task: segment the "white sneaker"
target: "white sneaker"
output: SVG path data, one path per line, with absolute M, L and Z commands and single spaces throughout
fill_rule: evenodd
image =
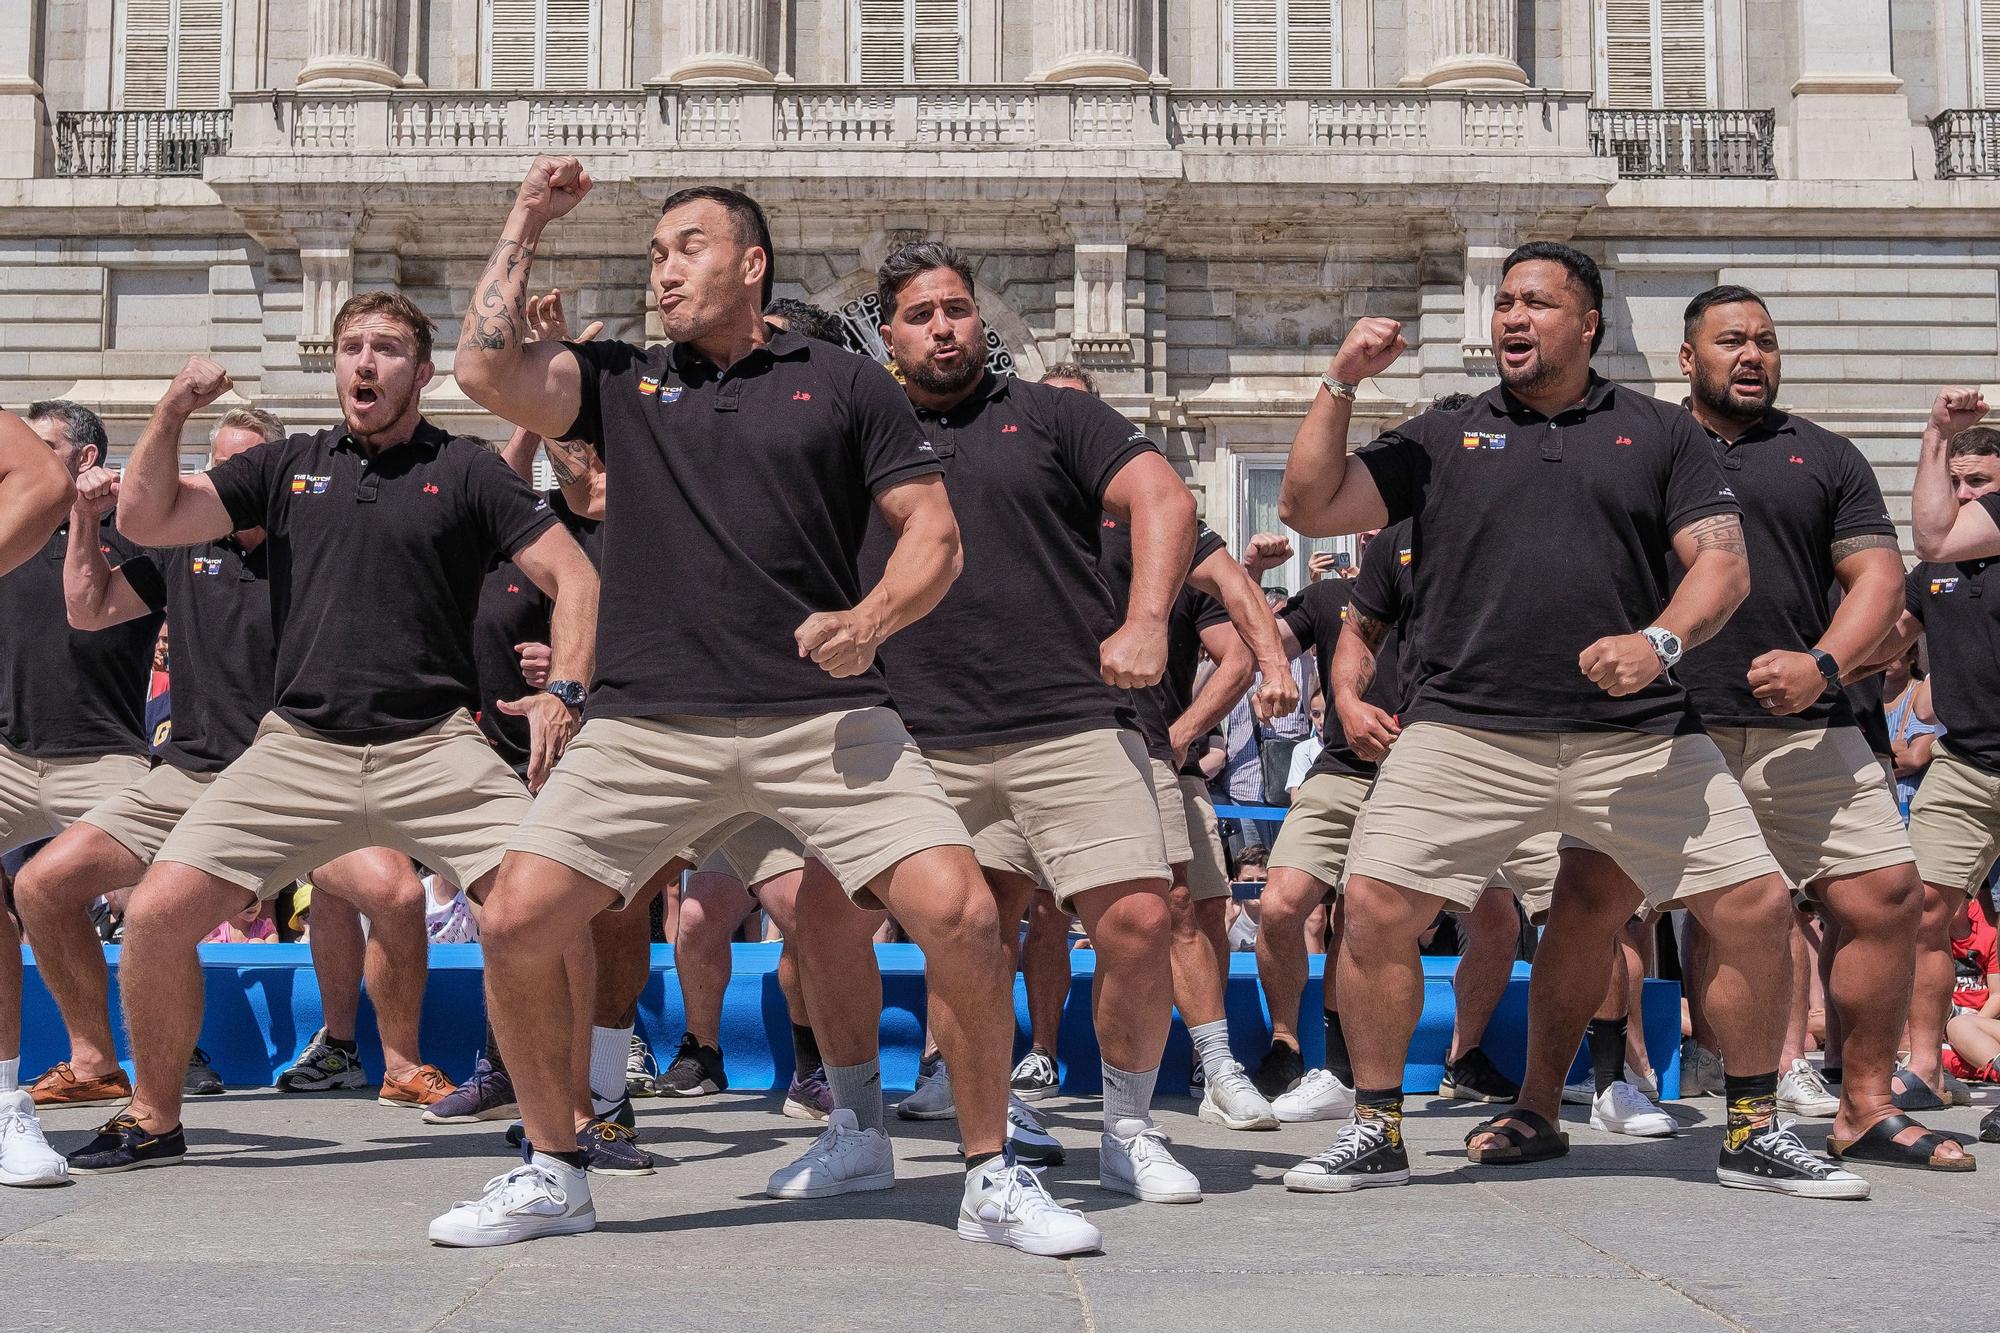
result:
M 1273 1107 L 1256 1088 L 1238 1062 L 1230 1061 L 1216 1076 L 1208 1079 L 1198 1113 L 1200 1119 L 1221 1125 L 1230 1130 L 1276 1130 L 1280 1121 Z
M 1839 1098 L 1831 1092 L 1818 1070 L 1803 1059 L 1795 1059 L 1778 1084 L 1776 1094 L 1778 1112 L 1809 1118 L 1832 1118 L 1837 1114 L 1840 1104 Z
M 1271 1105 L 1277 1120 L 1282 1123 L 1299 1123 L 1346 1119 L 1353 1115 L 1355 1092 L 1328 1069 L 1316 1068 L 1308 1070 L 1298 1085 L 1272 1100 Z
M 831 1112 L 827 1128 L 798 1159 L 774 1172 L 767 1183 L 767 1196 L 782 1199 L 805 1199 L 826 1197 L 853 1192 L 889 1189 L 895 1182 L 893 1150 L 885 1134 L 877 1129 L 860 1130 L 855 1113 L 842 1107 Z
M 1596 1096 L 1594 1081 L 1594 1076 L 1587 1075 L 1584 1079 L 1571 1083 L 1566 1083 L 1562 1089 L 1561 1100 L 1563 1104 L 1589 1106 L 1594 1103 Z
M 1632 1084 L 1619 1079 L 1594 1099 L 1589 1122 L 1592 1128 L 1605 1132 L 1638 1137 L 1670 1137 L 1678 1131 L 1678 1122 Z
M 1038 1256 L 1061 1257 L 1101 1249 L 1102 1233 L 1079 1212 L 1057 1204 L 1042 1185 L 1039 1171 L 995 1159 L 985 1170 L 968 1173 L 958 1221 L 959 1237 L 975 1242 L 1001 1244 Z
M 71 1183 L 67 1161 L 47 1143 L 30 1094 L 25 1090 L 17 1089 L 0 1095 L 0 1185 L 19 1187 L 50 1187 Z
M 596 1218 L 586 1173 L 538 1152 L 531 1162 L 488 1181 L 481 1199 L 461 1202 L 431 1223 L 428 1236 L 432 1244 L 457 1247 L 479 1247 L 504 1245 L 541 1237 L 582 1233 L 595 1229 Z
M 1684 1039 L 1682 1046 L 1682 1099 L 1722 1095 L 1725 1087 L 1723 1063 L 1717 1054 L 1701 1046 L 1691 1037 Z
M 1173 1158 L 1165 1132 L 1143 1120 L 1128 1118 L 1118 1120 L 1101 1138 L 1099 1186 L 1153 1203 L 1191 1203 L 1201 1201 L 1200 1182 Z
M 1659 1090 L 1656 1076 L 1651 1073 L 1642 1074 L 1635 1070 L 1628 1060 L 1624 1065 L 1624 1077 L 1626 1081 L 1649 1098 L 1657 1101 L 1659 1097 Z
M 899 1118 L 918 1121 L 939 1120 L 953 1118 L 956 1113 L 948 1067 L 941 1062 L 930 1076 L 920 1076 L 916 1087 L 910 1096 L 898 1103 L 895 1109 Z

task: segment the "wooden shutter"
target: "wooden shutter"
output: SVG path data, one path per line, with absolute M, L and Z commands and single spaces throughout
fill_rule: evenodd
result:
M 537 87 L 552 89 L 588 89 L 592 83 L 592 60 L 594 13 L 594 0 L 543 0 L 542 43 L 543 56 Z
M 1602 79 L 1601 100 L 1605 106 L 1641 108 L 1703 108 L 1710 105 L 1711 50 L 1709 0 L 1601 0 Z
M 222 80 L 224 24 L 224 0 L 177 0 L 177 16 L 175 40 L 173 106 L 180 108 L 215 108 L 222 105 Z
M 910 40 L 912 77 L 919 82 L 957 82 L 962 78 L 963 29 L 962 0 L 908 0 L 912 18 Z
M 168 107 L 171 89 L 173 10 L 172 0 L 125 0 L 123 20 L 123 48 L 121 78 L 121 103 L 126 109 L 157 109 Z
M 501 90 L 529 89 L 536 86 L 540 6 L 537 0 L 486 0 L 486 87 Z
M 1229 85 L 1237 89 L 1262 89 L 1280 87 L 1283 81 L 1281 23 L 1284 0 L 1233 0 L 1230 11 Z
M 1977 75 L 1979 82 L 1977 102 L 1982 107 L 2000 107 L 2000 0 L 1976 0 L 1975 16 L 1978 27 Z
M 859 80 L 864 83 L 902 83 L 908 80 L 909 56 L 908 37 L 909 17 L 906 0 L 859 0 Z
M 1605 85 L 1601 92 L 1605 106 L 1643 108 L 1655 106 L 1655 50 L 1652 0 L 1603 0 L 1603 35 L 1605 63 Z
M 1323 89 L 1337 86 L 1339 45 L 1337 27 L 1339 6 L 1337 0 L 1286 0 L 1283 33 L 1285 40 L 1285 86 L 1290 88 Z
M 1710 105 L 1709 0 L 1657 0 L 1659 11 L 1658 63 L 1661 106 L 1672 108 L 1704 108 Z
M 223 105 L 224 0 L 124 0 L 121 102 L 126 109 L 211 109 Z

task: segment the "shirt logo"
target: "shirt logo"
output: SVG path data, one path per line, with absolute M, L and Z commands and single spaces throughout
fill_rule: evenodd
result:
M 301 474 L 295 474 L 290 480 L 290 493 L 295 494 L 321 494 L 325 493 L 332 479 L 330 475 Z
M 1719 496 L 1725 498 L 1736 499 L 1735 493 L 1730 487 L 1724 486 L 1718 492 Z
M 510 583 L 507 587 L 508 594 L 518 594 L 521 590 L 518 584 Z
M 792 400 L 798 402 L 806 402 L 811 400 L 811 393 L 806 391 L 795 391 Z
M 1010 423 L 1004 424 L 1001 428 L 1001 433 L 1018 433 L 1019 429 L 1018 425 Z
M 440 493 L 440 489 L 435 483 L 426 483 L 422 489 L 425 494 L 435 495 Z
M 1634 442 L 1630 436 L 1620 435 L 1615 438 L 1614 443 L 1615 446 L 1631 446 Z
M 670 404 L 679 400 L 683 393 L 683 388 L 679 386 L 664 386 L 659 389 L 658 396 L 658 401 L 663 404 Z
M 1806 462 L 1801 456 L 1795 454 L 1788 456 L 1788 462 L 1795 465 L 1802 465 Z
M 1412 552 L 1411 548 L 1400 548 L 1397 554 L 1399 566 L 1407 567 L 1411 564 L 1412 558 Z
M 653 377 L 642 377 L 638 382 L 637 388 L 640 396 L 656 396 L 660 388 L 660 383 L 658 379 Z
M 1940 577 L 1931 580 L 1929 586 L 1930 595 L 1943 595 L 1955 592 L 1961 580 L 1957 577 Z
M 1467 450 L 1485 449 L 1504 450 L 1507 445 L 1507 436 L 1503 433 L 1464 432 L 1462 436 L 1462 447 Z
M 928 441 L 922 441 L 917 447 L 919 452 L 931 453 L 934 454 L 935 450 L 933 444 Z
M 222 568 L 222 562 L 220 558 L 209 558 L 198 556 L 192 558 L 191 572 L 196 575 L 218 576 Z

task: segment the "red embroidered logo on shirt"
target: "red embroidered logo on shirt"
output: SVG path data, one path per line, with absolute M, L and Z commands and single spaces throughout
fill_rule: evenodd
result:
M 1792 464 L 1803 465 L 1806 461 L 1800 456 L 1795 454 L 1789 456 L 1788 461 Z
M 440 489 L 436 484 L 428 483 L 423 486 L 423 492 L 427 494 L 440 494 Z
M 507 592 L 511 594 L 516 594 L 520 592 L 520 588 L 518 584 L 510 583 L 507 588 Z
M 1632 438 L 1628 436 L 1620 435 L 1615 438 L 1614 443 L 1615 446 L 1631 446 L 1633 442 Z
M 1001 433 L 1018 433 L 1019 427 L 1014 424 L 1006 424 L 1001 427 Z
M 812 400 L 810 392 L 802 391 L 796 391 L 793 396 L 793 401 L 803 402 Z

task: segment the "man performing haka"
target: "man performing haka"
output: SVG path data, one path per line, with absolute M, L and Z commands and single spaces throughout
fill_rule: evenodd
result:
M 1280 497 L 1284 521 L 1312 536 L 1352 532 L 1412 517 L 1419 668 L 1404 724 L 1361 813 L 1347 869 L 1338 989 L 1377 1001 L 1351 1011 L 1346 1035 L 1357 1082 L 1357 1117 L 1325 1152 L 1288 1172 L 1288 1187 L 1328 1192 L 1408 1182 L 1400 1078 L 1423 997 L 1417 938 L 1443 904 L 1471 906 L 1510 852 L 1527 838 L 1553 831 L 1580 839 L 1621 863 L 1654 905 L 1683 900 L 1716 940 L 1716 975 L 1708 988 L 1730 1073 L 1729 1123 L 1717 1173 L 1723 1184 L 1826 1197 L 1865 1198 L 1868 1184 L 1811 1154 L 1773 1114 L 1789 970 L 1787 890 L 1741 790 L 1668 672 L 1686 646 L 1711 638 L 1749 589 L 1739 508 L 1707 441 L 1686 413 L 1592 375 L 1588 362 L 1602 335 L 1602 284 L 1592 260 L 1568 247 L 1537 241 L 1507 257 L 1491 320 L 1502 384 L 1455 413 L 1428 412 L 1355 455 L 1361 466 L 1349 468 L 1345 438 L 1356 383 L 1389 367 L 1406 345 L 1394 321 L 1364 319 L 1343 344 L 1295 442 Z M 1670 552 L 1687 570 L 1671 601 L 1665 596 Z M 1565 883 L 1557 883 L 1550 934 L 1565 927 Z M 1584 1002 L 1593 1009 L 1603 996 L 1602 974 Z M 1608 960 L 1609 931 L 1590 946 Z
M 430 320 L 401 294 L 357 294 L 334 319 L 334 374 L 343 425 L 254 447 L 202 474 L 179 475 L 178 428 L 149 430 L 136 447 L 119 491 L 120 526 L 154 546 L 188 546 L 264 529 L 276 636 L 275 701 L 244 753 L 211 782 L 161 845 L 132 899 L 121 971 L 126 1010 L 138 1074 L 135 1100 L 70 1160 L 97 1172 L 168 1164 L 182 1159 L 181 1076 L 202 1020 L 202 981 L 195 945 L 220 922 L 313 866 L 364 847 L 389 847 L 435 867 L 456 885 L 477 890 L 498 866 L 505 836 L 527 811 L 529 795 L 470 720 L 478 701 L 470 633 L 480 583 L 497 558 L 507 554 L 555 598 L 555 673 L 571 681 L 588 674 L 597 582 L 587 560 L 553 514 L 488 447 L 446 434 L 421 416 L 420 393 L 433 376 Z M 552 692 L 525 700 L 534 734 L 531 782 L 542 779 L 576 726 L 574 713 Z M 184 414 L 212 402 L 230 387 L 219 366 L 196 364 L 170 400 Z
M 527 273 L 545 227 L 580 203 L 591 183 L 575 158 L 541 158 L 530 169 L 466 317 L 455 374 L 473 400 L 540 435 L 590 444 L 606 463 L 603 636 L 586 726 L 515 837 L 482 921 L 490 1007 L 534 1150 L 531 1160 L 432 1223 L 433 1242 L 484 1246 L 592 1229 L 596 1219 L 580 1155 L 551 1149 L 571 1140 L 565 947 L 596 913 L 630 899 L 654 872 L 711 829 L 761 814 L 803 838 L 856 898 L 891 909 L 930 959 L 944 1049 L 959 1066 L 967 1168 L 957 1226 L 962 1237 L 1054 1255 L 1096 1248 L 1097 1229 L 1052 1201 L 1032 1173 L 1002 1160 L 1013 972 L 962 823 L 893 710 L 875 654 L 882 641 L 935 606 L 957 572 L 958 535 L 936 457 L 893 379 L 867 359 L 765 324 L 773 249 L 762 211 L 747 195 L 703 186 L 670 196 L 650 240 L 651 292 L 672 345 L 523 343 Z M 863 599 L 854 563 L 873 506 L 899 537 L 882 581 Z

